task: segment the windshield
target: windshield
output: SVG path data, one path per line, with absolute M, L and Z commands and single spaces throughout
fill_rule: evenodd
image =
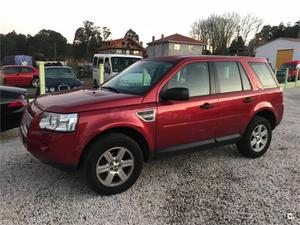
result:
M 76 74 L 72 69 L 68 68 L 46 68 L 45 71 L 45 78 L 49 79 L 60 78 L 74 79 L 78 79 L 77 75 Z
M 296 64 L 292 63 L 284 63 L 286 64 L 282 64 L 280 68 L 280 70 L 286 70 L 287 68 L 292 69 L 296 69 Z
M 117 92 L 141 95 L 147 92 L 174 64 L 173 62 L 154 61 L 150 61 L 141 61 L 136 63 L 128 68 L 118 75 L 114 77 L 102 85 L 102 88 L 108 88 L 116 90 Z
M 140 58 L 124 57 L 111 57 L 112 68 L 113 72 L 118 73 L 122 71 L 131 65 L 140 60 L 141 60 Z

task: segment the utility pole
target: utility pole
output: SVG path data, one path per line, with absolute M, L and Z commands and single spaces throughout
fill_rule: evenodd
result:
M 56 44 L 56 42 L 54 42 L 54 58 L 56 62 L 57 57 Z
M 1 40 L 2 38 L 0 34 L 0 68 L 2 64 L 1 65 L 2 55 L 1 49 L 2 50 Z

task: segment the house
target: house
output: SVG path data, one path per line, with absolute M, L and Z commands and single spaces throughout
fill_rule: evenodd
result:
M 98 53 L 103 54 L 120 54 L 133 55 L 144 56 L 145 53 L 145 49 L 143 48 L 143 44 L 142 42 L 138 42 L 129 37 L 125 37 L 123 38 L 114 40 L 106 41 L 103 46 L 99 49 Z
M 278 38 L 274 40 L 273 40 L 262 45 L 256 48 L 256 52 L 255 56 L 258 57 L 262 57 L 267 59 L 273 68 L 277 68 L 278 69 L 284 62 L 294 60 L 300 60 L 300 38 Z
M 156 40 L 154 36 L 152 38 L 152 42 L 148 43 L 147 52 L 148 56 L 158 56 L 179 55 L 202 55 L 202 51 L 203 47 L 205 44 L 201 41 L 188 37 L 181 35 L 176 33 L 172 35 L 164 37 L 163 33 L 160 39 Z

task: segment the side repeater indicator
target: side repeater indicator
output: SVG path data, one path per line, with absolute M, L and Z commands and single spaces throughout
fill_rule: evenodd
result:
M 156 110 L 152 109 L 148 109 L 146 110 L 141 111 L 137 112 L 136 111 L 136 115 L 141 119 L 146 122 L 151 122 L 155 121 L 156 117 Z

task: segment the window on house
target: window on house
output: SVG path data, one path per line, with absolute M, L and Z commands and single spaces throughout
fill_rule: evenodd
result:
M 140 52 L 136 50 L 134 50 L 133 53 L 135 55 L 139 55 Z
M 192 45 L 189 45 L 189 51 L 194 51 L 195 49 L 196 48 Z
M 180 44 L 174 44 L 174 50 L 180 50 L 180 46 L 181 48 Z

